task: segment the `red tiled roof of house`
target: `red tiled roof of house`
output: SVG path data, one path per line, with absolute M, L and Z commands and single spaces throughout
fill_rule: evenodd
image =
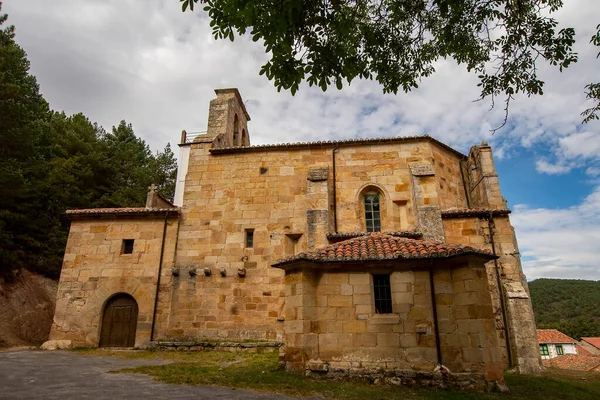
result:
M 448 258 L 465 255 L 475 255 L 490 259 L 496 257 L 486 250 L 481 250 L 467 246 L 448 244 L 422 240 L 417 240 L 393 236 L 382 233 L 371 233 L 371 234 L 354 238 L 333 244 L 314 252 L 301 253 L 293 257 L 278 261 L 273 266 L 280 266 L 301 260 L 324 263 L 344 261 L 368 261 L 414 259 L 435 259 Z
M 595 347 L 599 349 L 600 349 L 600 337 L 582 337 L 581 339 L 585 341 Z
M 577 341 L 561 332 L 555 329 L 537 329 L 538 341 L 540 343 L 577 343 Z
M 594 355 L 582 346 L 579 344 L 577 344 L 576 347 L 576 351 L 578 355 Z
M 489 217 L 489 215 L 495 216 L 508 215 L 512 211 L 508 209 L 501 209 L 479 208 L 451 208 L 453 209 L 442 210 L 441 213 L 442 218 L 448 219 L 450 218 L 473 217 Z
M 156 208 L 134 207 L 125 207 L 121 208 L 99 208 L 87 209 L 67 210 L 65 213 L 67 217 L 71 219 L 76 218 L 81 219 L 79 218 L 102 216 L 108 216 L 112 215 L 119 216 L 135 216 L 158 215 L 170 214 L 171 215 L 178 214 L 180 210 L 178 207 L 172 208 Z
M 596 368 L 600 367 L 600 357 L 594 356 L 577 355 L 571 354 L 560 356 L 550 359 L 543 360 L 543 365 L 546 367 L 551 367 L 570 370 L 583 371 L 590 371 Z

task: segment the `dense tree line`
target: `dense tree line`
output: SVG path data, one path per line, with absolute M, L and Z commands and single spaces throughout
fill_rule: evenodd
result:
M 176 171 L 175 157 L 168 144 L 163 151 L 153 154 L 144 140 L 136 136 L 131 125 L 122 120 L 110 133 L 81 114 L 68 116 L 63 112 L 53 112 L 40 93 L 36 78 L 29 73 L 29 63 L 24 50 L 14 42 L 15 30 L 13 26 L 4 26 L 8 16 L 0 14 L 0 277 L 8 278 L 23 267 L 56 278 L 60 272 L 61 261 L 68 231 L 68 222 L 64 218 L 65 209 L 79 208 L 143 206 L 148 186 L 152 183 L 159 185 L 159 192 L 168 198 L 173 197 Z
M 529 283 L 530 290 L 537 327 L 541 329 L 548 328 L 556 329 L 578 340 L 582 337 L 600 337 L 600 281 L 549 279 L 539 279 Z

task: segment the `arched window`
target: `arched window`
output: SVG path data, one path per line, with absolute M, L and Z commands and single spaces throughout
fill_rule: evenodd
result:
M 364 194 L 363 200 L 364 202 L 365 218 L 366 232 L 381 232 L 381 215 L 380 198 L 380 194 L 376 192 L 369 192 Z

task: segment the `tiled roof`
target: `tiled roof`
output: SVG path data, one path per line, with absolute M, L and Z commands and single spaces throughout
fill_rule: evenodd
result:
M 576 346 L 576 351 L 578 355 L 593 355 L 593 354 L 582 346 L 578 344 Z
M 577 341 L 561 332 L 555 329 L 537 329 L 538 341 L 540 343 L 577 343 Z
M 390 143 L 418 141 L 426 140 L 434 143 L 452 152 L 463 159 L 467 157 L 458 151 L 447 145 L 428 135 L 422 135 L 420 136 L 414 136 L 378 138 L 365 138 L 325 141 L 303 142 L 292 143 L 270 144 L 241 147 L 215 148 L 209 150 L 213 154 L 221 154 L 258 151 L 286 149 L 293 149 L 315 147 L 331 147 L 341 145 L 371 144 L 382 143 Z
M 73 219 L 75 218 L 79 219 L 88 217 L 107 216 L 133 216 L 163 215 L 167 214 L 174 215 L 178 214 L 180 210 L 178 207 L 174 208 L 156 208 L 134 207 L 125 207 L 123 208 L 99 208 L 87 209 L 67 210 L 65 214 L 69 218 Z
M 600 357 L 594 356 L 590 356 L 569 354 L 567 355 L 559 356 L 551 359 L 543 360 L 544 366 L 570 370 L 585 371 L 590 371 L 596 368 L 600 367 Z
M 322 263 L 339 262 L 392 260 L 415 259 L 437 259 L 448 258 L 465 255 L 476 255 L 491 259 L 495 257 L 489 251 L 476 249 L 472 247 L 397 237 L 378 232 L 354 238 L 330 245 L 318 251 L 301 253 L 293 257 L 278 261 L 272 266 L 280 266 L 301 260 L 305 260 Z
M 472 217 L 489 217 L 490 213 L 494 216 L 506 215 L 512 212 L 508 209 L 500 209 L 478 208 L 454 208 L 450 209 L 441 211 L 441 217 L 447 219 L 451 218 Z
M 334 240 L 349 239 L 357 237 L 369 235 L 371 233 L 362 232 L 338 233 L 327 233 L 326 236 L 328 240 Z M 420 232 L 412 231 L 400 231 L 396 232 L 381 232 L 384 234 L 396 237 L 414 238 L 415 239 L 420 238 L 424 235 Z
M 600 349 L 600 337 L 582 337 L 581 339 L 585 341 L 595 347 L 599 349 Z

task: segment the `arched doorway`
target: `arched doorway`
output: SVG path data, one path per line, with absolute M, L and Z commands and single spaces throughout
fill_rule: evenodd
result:
M 99 347 L 134 347 L 138 314 L 138 308 L 137 303 L 133 297 L 127 294 L 121 293 L 109 299 L 104 309 Z

